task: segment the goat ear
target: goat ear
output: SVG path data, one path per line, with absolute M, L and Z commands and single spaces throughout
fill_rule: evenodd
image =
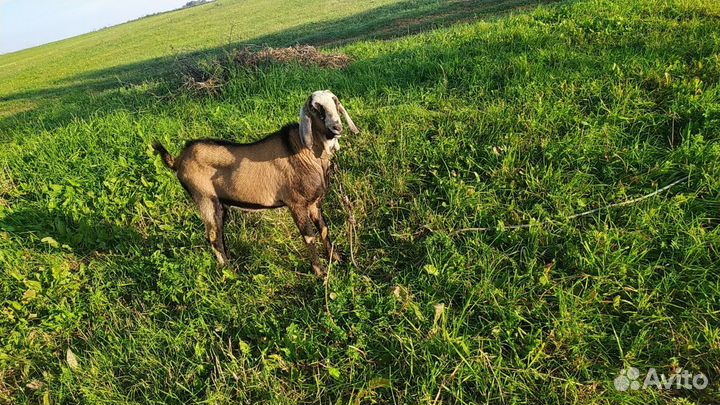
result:
M 300 110 L 299 123 L 299 129 L 300 139 L 303 146 L 307 148 L 312 148 L 313 141 L 312 126 L 312 119 L 308 114 L 304 105 Z
M 355 125 L 353 121 L 344 107 L 337 98 L 335 100 L 339 111 L 344 117 L 347 123 L 348 127 L 353 134 L 358 134 L 360 131 Z

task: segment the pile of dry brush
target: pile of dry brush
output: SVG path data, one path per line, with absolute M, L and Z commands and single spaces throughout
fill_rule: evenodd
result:
M 193 93 L 201 95 L 218 95 L 222 90 L 223 86 L 228 80 L 230 71 L 235 68 L 254 70 L 275 64 L 295 64 L 308 67 L 313 66 L 332 69 L 341 69 L 346 67 L 353 61 L 349 56 L 342 54 L 330 54 L 322 53 L 315 47 L 308 45 L 297 45 L 292 47 L 280 48 L 266 47 L 255 51 L 250 47 L 232 50 L 222 57 L 199 62 L 192 60 L 178 60 L 182 77 L 183 88 Z

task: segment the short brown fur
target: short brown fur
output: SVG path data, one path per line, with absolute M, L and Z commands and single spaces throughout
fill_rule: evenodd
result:
M 317 228 L 325 248 L 335 261 L 340 258 L 333 250 L 328 231 L 322 212 L 322 203 L 328 188 L 330 162 L 335 150 L 329 147 L 342 130 L 338 111 L 320 111 L 320 106 L 313 98 L 317 92 L 312 94 L 301 110 L 300 118 L 311 126 L 311 134 L 301 134 L 304 130 L 299 124 L 291 124 L 257 142 L 245 144 L 210 139 L 190 141 L 177 157 L 173 158 L 161 144 L 156 143 L 154 147 L 168 167 L 175 171 L 179 180 L 197 204 L 206 229 L 206 235 L 220 264 L 228 264 L 228 258 L 224 244 L 224 220 L 229 207 L 234 206 L 246 210 L 259 210 L 288 207 L 308 247 L 313 270 L 322 278 L 326 272 L 320 263 L 315 245 L 315 235 L 313 225 Z M 334 98 L 337 110 L 344 110 L 335 96 L 328 92 Z M 350 119 L 348 125 L 353 133 L 358 131 Z M 327 128 L 327 121 L 332 121 L 333 132 Z

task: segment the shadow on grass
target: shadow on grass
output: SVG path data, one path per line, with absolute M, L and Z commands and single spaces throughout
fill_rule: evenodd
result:
M 134 84 L 152 81 L 170 81 L 170 88 L 175 88 L 179 77 L 178 60 L 195 61 L 219 56 L 231 49 L 248 45 L 271 46 L 275 47 L 303 44 L 328 47 L 337 46 L 363 40 L 394 38 L 460 22 L 467 22 L 502 15 L 512 11 L 552 2 L 552 0 L 453 0 L 447 1 L 424 0 L 420 1 L 408 1 L 380 7 L 342 19 L 320 23 L 306 24 L 280 32 L 214 48 L 159 58 L 101 70 L 82 73 L 61 80 L 56 86 L 19 92 L 0 97 L 0 103 L 15 103 L 29 107 L 0 119 L 0 130 L 9 130 L 17 126 L 42 120 L 44 129 L 51 129 L 64 125 L 73 118 L 84 118 L 99 111 L 110 111 L 128 106 L 156 102 L 152 99 L 138 100 L 134 95 L 124 95 L 114 91 L 130 87 Z M 167 92 L 167 87 L 159 93 Z
M 122 253 L 143 243 L 147 240 L 133 228 L 114 225 L 106 221 L 85 216 L 78 220 L 58 210 L 51 211 L 32 208 L 25 208 L 12 212 L 4 218 L 0 218 L 0 228 L 24 239 L 29 235 L 33 235 L 40 240 L 46 237 L 52 238 L 55 242 L 47 240 L 48 245 L 57 243 L 57 247 L 71 250 L 81 256 L 85 256 L 96 253 Z

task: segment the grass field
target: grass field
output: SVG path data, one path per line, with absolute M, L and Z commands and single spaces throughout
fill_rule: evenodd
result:
M 213 4 L 161 15 L 0 58 L 0 402 L 11 404 L 260 404 L 478 404 L 712 404 L 720 401 L 720 3 L 700 0 L 581 0 L 547 4 L 525 1 L 283 1 L 282 8 L 263 0 L 219 1 Z M 325 205 L 332 235 L 347 261 L 332 267 L 327 288 L 313 276 L 299 235 L 286 211 L 231 215 L 227 230 L 231 268 L 217 267 L 193 203 L 149 147 L 156 138 L 176 153 L 185 140 L 206 136 L 251 142 L 295 119 L 299 107 L 310 92 L 324 87 L 338 94 L 363 133 L 345 137 L 337 159 L 341 169 Z M 283 46 L 306 42 L 351 56 L 355 62 L 341 70 L 280 64 L 253 70 L 233 68 L 220 96 L 200 96 L 180 89 L 178 58 L 205 61 L 243 44 Z M 612 382 L 622 368 L 631 366 L 668 375 L 679 368 L 708 375 L 708 388 L 616 391 Z M 689 180 L 642 201 L 572 220 L 573 214 L 640 197 L 687 176 Z M 353 203 L 354 228 L 341 202 L 340 185 Z M 490 227 L 486 232 L 453 232 L 466 227 Z

